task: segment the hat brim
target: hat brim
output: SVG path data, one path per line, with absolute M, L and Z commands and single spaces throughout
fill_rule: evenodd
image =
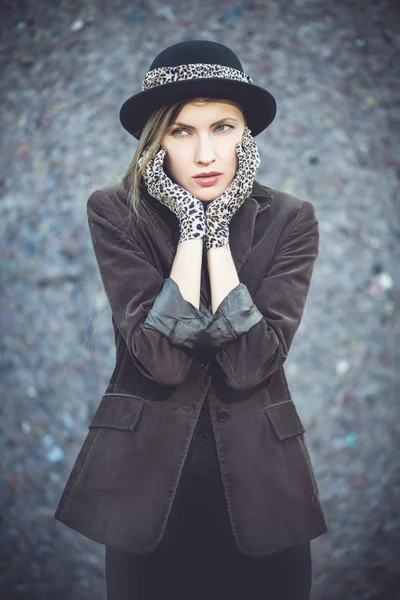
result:
M 270 125 L 276 116 L 276 101 L 273 95 L 265 89 L 253 84 L 225 79 L 209 78 L 183 81 L 165 84 L 137 93 L 126 100 L 120 110 L 119 116 L 122 126 L 139 141 L 141 132 L 146 122 L 153 112 L 165 105 L 170 105 L 174 103 L 199 97 L 224 98 L 238 102 L 242 107 L 249 128 L 255 137 Z

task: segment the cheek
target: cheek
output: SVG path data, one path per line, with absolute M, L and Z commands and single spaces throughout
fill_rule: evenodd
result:
M 232 151 L 231 149 L 230 161 L 230 165 L 229 166 L 233 173 L 236 173 L 239 163 L 237 154 L 236 153 L 235 149 L 234 147 Z
M 179 171 L 179 166 L 181 163 L 181 157 L 179 152 L 174 149 L 169 149 L 166 158 L 168 166 L 171 170 L 175 172 Z
M 169 151 L 165 158 L 164 163 L 164 169 L 173 174 L 176 170 L 175 165 L 179 164 L 178 163 L 175 156 Z
M 235 172 L 238 166 L 238 156 L 237 156 L 235 147 L 241 141 L 241 137 L 240 137 L 232 144 L 232 143 L 231 139 L 228 147 L 226 147 L 224 152 L 226 157 L 228 157 L 227 162 L 227 166 L 230 171 Z
M 164 169 L 172 180 L 180 185 L 182 185 L 184 175 L 186 171 L 185 166 L 184 160 L 184 156 L 182 156 L 182 153 L 169 151 L 169 154 L 167 154 L 164 163 Z

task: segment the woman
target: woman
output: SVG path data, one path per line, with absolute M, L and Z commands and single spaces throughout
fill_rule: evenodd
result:
M 143 82 L 143 91 L 129 98 L 120 109 L 121 123 L 140 143 L 121 186 L 110 186 L 94 192 L 88 200 L 88 218 L 95 253 L 112 311 L 116 340 L 116 366 L 107 389 L 96 412 L 54 517 L 106 547 L 105 571 L 108 600 L 172 598 L 309 599 L 311 584 L 310 540 L 327 531 L 302 425 L 290 394 L 282 367 L 301 319 L 318 250 L 318 223 L 311 203 L 258 184 L 255 179 L 260 159 L 254 137 L 272 123 L 277 109 L 274 97 L 246 76 L 236 55 L 225 46 L 210 41 L 187 41 L 170 46 L 155 58 Z

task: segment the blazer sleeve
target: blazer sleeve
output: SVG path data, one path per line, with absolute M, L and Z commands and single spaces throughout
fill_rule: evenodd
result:
M 214 319 L 207 331 L 216 350 L 215 358 L 223 371 L 226 384 L 235 389 L 251 389 L 267 378 L 284 364 L 294 337 L 302 319 L 314 267 L 319 251 L 319 229 L 314 207 L 311 202 L 304 201 L 292 229 L 278 248 L 258 289 L 252 299 L 247 287 L 242 282 L 224 298 L 214 314 Z
M 172 278 L 167 278 L 164 282 L 162 290 L 155 300 L 148 314 L 144 323 L 144 327 L 148 329 L 152 329 L 161 333 L 167 337 L 171 344 L 191 350 L 196 350 L 200 347 L 203 347 L 206 341 L 204 335 L 207 329 L 212 322 L 213 316 L 206 308 L 201 306 L 199 309 L 183 297 L 177 284 Z
M 89 228 L 95 255 L 106 294 L 117 326 L 127 346 L 132 360 L 143 375 L 159 383 L 166 385 L 178 385 L 184 380 L 195 357 L 188 351 L 196 344 L 196 340 L 209 323 L 210 317 L 199 310 L 183 298 L 176 283 L 170 278 L 165 280 L 149 260 L 128 227 L 127 222 L 117 207 L 104 191 L 98 189 L 90 195 L 87 204 L 87 213 Z

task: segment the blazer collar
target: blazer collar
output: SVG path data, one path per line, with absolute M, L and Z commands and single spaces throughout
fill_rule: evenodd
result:
M 238 274 L 249 257 L 253 244 L 256 216 L 269 207 L 267 200 L 273 198 L 267 188 L 254 180 L 251 194 L 233 216 L 230 225 L 230 236 L 229 241 L 232 255 Z M 176 253 L 179 236 L 179 221 L 172 211 L 148 193 L 145 188 L 142 205 L 145 211 L 154 224 L 159 235 L 154 241 L 170 271 Z M 201 277 L 201 290 L 204 298 L 207 298 L 207 288 L 204 276 Z

